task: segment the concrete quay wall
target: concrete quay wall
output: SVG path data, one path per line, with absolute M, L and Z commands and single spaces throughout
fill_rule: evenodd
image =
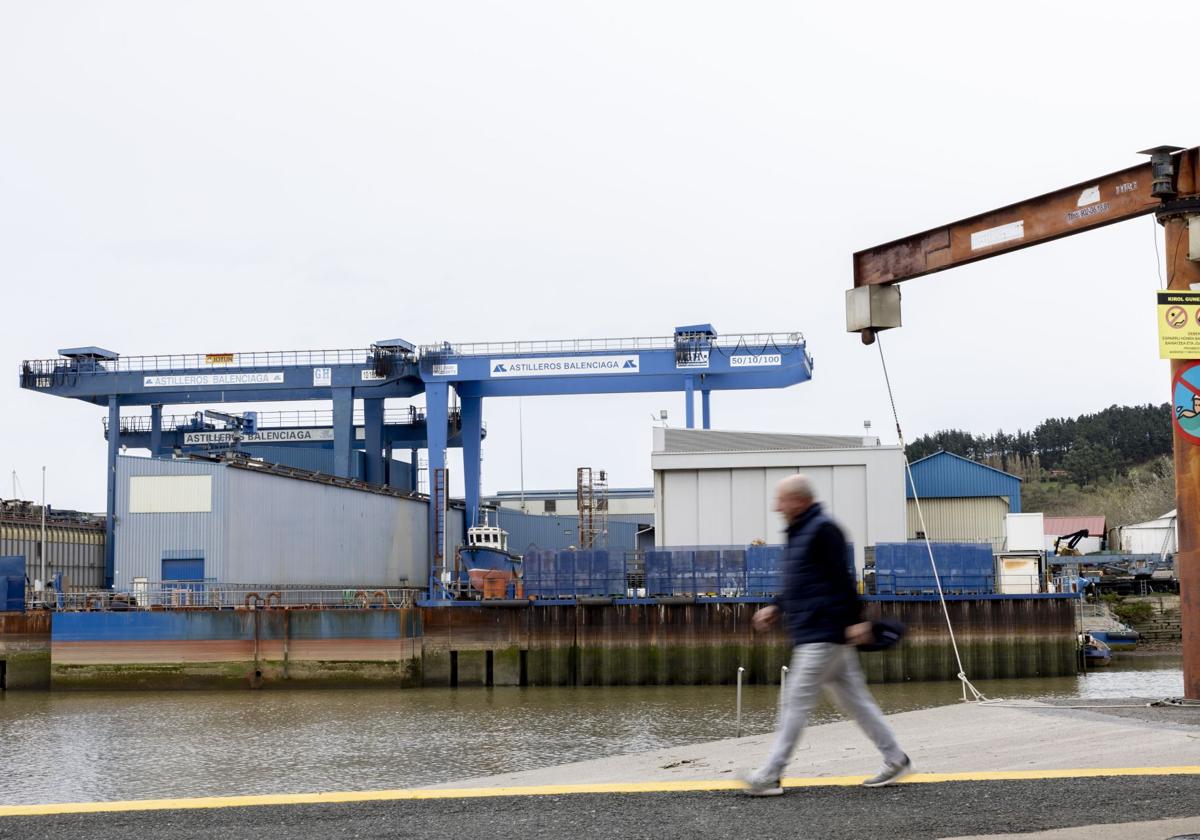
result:
M 49 652 L 41 654 L 45 678 L 9 687 L 69 689 L 142 689 L 334 686 L 638 685 L 733 683 L 741 666 L 746 683 L 773 683 L 791 651 L 783 632 L 754 633 L 749 619 L 760 604 L 743 602 L 570 604 L 531 603 L 502 606 L 430 606 L 399 609 L 331 610 L 180 610 L 41 614 L 30 618 L 49 622 Z M 1056 676 L 1074 673 L 1076 664 L 1073 602 L 1064 599 L 991 597 L 947 602 L 966 669 L 975 678 Z M 940 603 L 923 599 L 867 600 L 867 617 L 886 615 L 902 620 L 910 629 L 903 643 L 891 651 L 861 655 L 864 670 L 872 682 L 954 679 L 957 671 Z M 14 649 L 27 635 L 0 635 L 0 650 Z
M 50 687 L 51 651 L 51 615 L 47 613 L 28 613 L 0 612 L 0 690 L 44 689 Z

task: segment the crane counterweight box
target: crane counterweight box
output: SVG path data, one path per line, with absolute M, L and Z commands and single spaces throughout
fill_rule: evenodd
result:
M 861 332 L 865 330 L 878 330 L 901 327 L 900 288 L 895 285 L 870 285 L 851 289 L 846 292 L 847 332 Z

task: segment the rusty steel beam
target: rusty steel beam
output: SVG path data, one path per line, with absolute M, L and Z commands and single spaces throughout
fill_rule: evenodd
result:
M 1152 194 L 1153 171 L 1151 162 L 1142 164 L 914 235 L 858 252 L 853 257 L 854 287 L 899 282 L 1151 213 L 1161 206 L 1160 198 Z M 1187 157 L 1195 156 L 1196 148 L 1183 153 Z

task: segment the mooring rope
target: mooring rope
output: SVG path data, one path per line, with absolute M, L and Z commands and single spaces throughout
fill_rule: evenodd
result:
M 875 340 L 878 348 L 883 373 L 907 476 L 917 514 L 922 536 L 927 550 L 940 602 L 949 634 L 958 670 L 957 677 L 962 685 L 964 702 L 972 700 L 980 702 L 989 700 L 968 680 L 961 657 L 939 574 L 935 562 L 931 543 L 913 478 L 910 462 L 907 455 L 905 441 L 895 402 L 894 394 L 879 334 L 876 333 Z M 968 698 L 968 690 L 973 697 Z

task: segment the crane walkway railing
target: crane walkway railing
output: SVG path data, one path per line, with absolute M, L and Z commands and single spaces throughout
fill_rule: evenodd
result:
M 645 350 L 674 350 L 678 346 L 675 336 L 659 337 L 638 337 L 455 343 L 449 342 L 421 346 L 420 355 L 438 358 L 453 356 L 490 356 L 563 353 L 631 352 Z M 707 346 L 713 350 L 724 353 L 743 351 L 750 353 L 779 352 L 792 352 L 805 343 L 803 335 L 797 331 L 782 332 L 727 334 L 714 338 Z
M 51 359 L 26 360 L 21 363 L 20 370 L 23 375 L 49 375 L 64 371 L 82 374 L 103 374 L 133 372 L 163 372 L 202 371 L 211 372 L 230 369 L 267 368 L 373 364 L 373 355 L 371 349 L 334 349 L 320 350 L 262 351 L 232 353 L 210 353 L 122 356 L 115 359 L 73 359 L 62 357 Z
M 352 349 L 261 351 L 226 353 L 204 353 L 120 356 L 114 359 L 76 358 L 35 359 L 21 361 L 19 369 L 23 382 L 54 375 L 97 375 L 136 372 L 215 372 L 226 369 L 247 369 L 347 365 L 373 365 L 375 354 L 372 349 Z M 631 352 L 645 350 L 673 350 L 679 346 L 676 336 L 656 337 L 594 338 L 550 340 L 457 343 L 445 342 L 423 345 L 419 355 L 428 357 L 510 355 L 568 353 Z M 799 331 L 722 334 L 702 344 L 717 353 L 732 354 L 740 351 L 757 354 L 770 352 L 791 353 L 801 348 L 806 340 Z

